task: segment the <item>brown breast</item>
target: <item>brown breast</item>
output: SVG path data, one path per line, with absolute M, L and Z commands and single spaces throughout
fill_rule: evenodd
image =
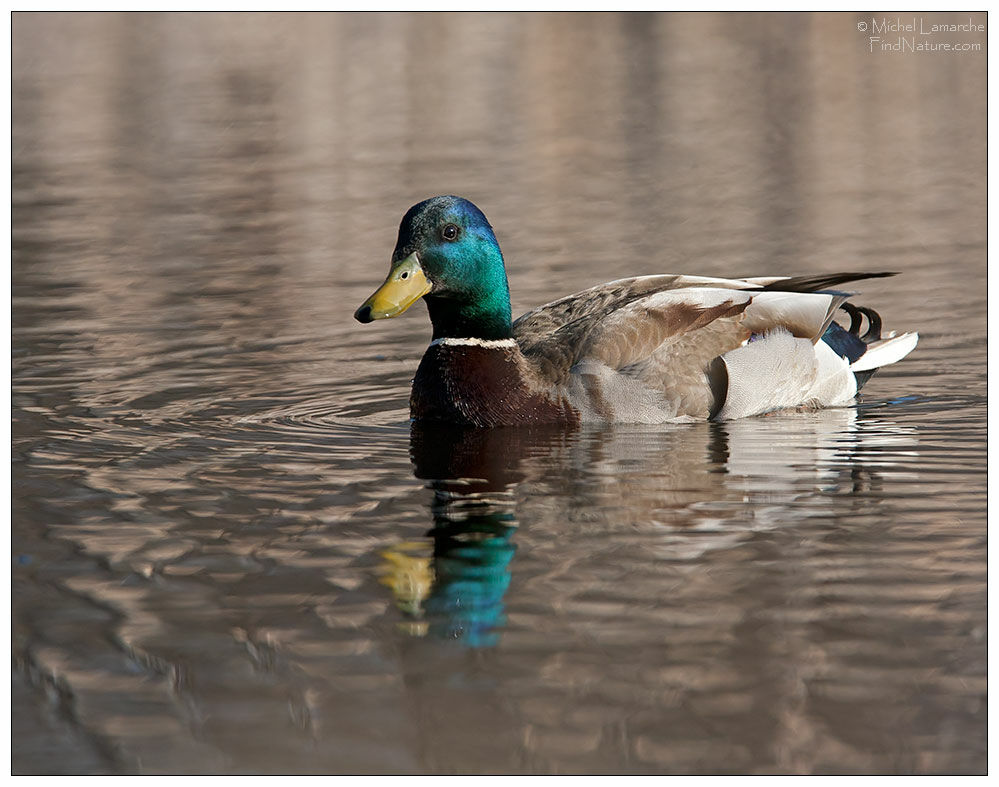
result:
M 538 423 L 578 423 L 578 415 L 564 399 L 547 391 L 539 384 L 514 340 L 484 341 L 469 339 L 444 339 L 433 342 L 424 355 L 415 377 L 411 397 L 411 416 L 417 421 L 434 421 L 473 426 L 493 426 Z

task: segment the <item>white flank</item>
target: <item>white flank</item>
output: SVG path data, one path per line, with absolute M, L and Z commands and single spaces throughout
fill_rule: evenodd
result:
M 475 346 L 487 348 L 517 347 L 516 339 L 511 338 L 496 340 L 486 340 L 475 338 L 462 338 L 444 337 L 432 341 L 430 344 L 431 347 L 439 345 L 448 346 Z
M 825 342 L 819 341 L 813 347 L 816 359 L 816 370 L 814 382 L 805 397 L 805 403 L 827 406 L 834 406 L 844 404 L 853 399 L 857 392 L 857 381 L 846 359 L 840 356 Z
M 815 382 L 817 361 L 814 347 L 808 339 L 795 338 L 785 329 L 777 329 L 722 356 L 728 375 L 728 389 L 725 402 L 716 417 L 721 420 L 734 419 L 800 405 L 807 401 L 810 390 Z
M 862 357 L 851 365 L 851 370 L 855 372 L 876 369 L 896 362 L 902 359 L 914 349 L 918 341 L 918 333 L 912 332 L 889 338 L 871 345 Z

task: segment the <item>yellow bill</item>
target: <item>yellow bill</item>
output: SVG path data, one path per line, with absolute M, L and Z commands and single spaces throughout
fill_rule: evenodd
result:
M 431 290 L 431 283 L 427 280 L 415 252 L 394 265 L 385 281 L 356 311 L 354 316 L 359 322 L 366 323 L 379 319 L 394 317 L 400 314 Z

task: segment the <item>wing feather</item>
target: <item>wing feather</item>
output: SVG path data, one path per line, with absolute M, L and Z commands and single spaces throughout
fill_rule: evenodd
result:
M 698 330 L 721 318 L 737 318 L 751 302 L 752 294 L 734 290 L 699 287 L 658 291 L 595 311 L 587 310 L 581 316 L 566 322 L 547 334 L 532 333 L 528 342 L 515 333 L 525 355 L 539 366 L 544 376 L 556 383 L 563 382 L 575 365 L 583 361 L 599 363 L 615 371 L 630 368 L 632 372 L 655 354 L 662 352 L 671 340 Z M 749 332 L 732 319 L 725 350 L 737 346 L 748 338 Z
M 819 276 L 734 279 L 673 275 L 642 276 L 614 281 L 565 297 L 526 313 L 513 324 L 514 336 L 542 384 L 558 386 L 573 384 L 593 410 L 610 410 L 618 399 L 637 398 L 636 389 L 648 392 L 662 412 L 701 417 L 717 413 L 724 404 L 731 380 L 729 367 L 744 355 L 748 363 L 736 367 L 736 383 L 758 379 L 752 373 L 764 347 L 744 347 L 752 337 L 788 336 L 785 342 L 799 354 L 819 340 L 848 294 L 834 291 L 816 291 L 851 280 L 892 274 L 843 273 Z M 777 351 L 784 345 L 776 340 L 763 343 Z M 741 348 L 747 351 L 722 361 L 723 356 Z M 788 358 L 789 368 L 807 367 Z M 748 399 L 735 409 L 749 409 Z M 745 392 L 753 385 L 735 386 Z

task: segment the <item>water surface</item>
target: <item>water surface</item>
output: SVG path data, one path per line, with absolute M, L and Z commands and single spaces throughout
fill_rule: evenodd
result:
M 16 773 L 966 773 L 986 770 L 986 373 L 985 52 L 872 53 L 854 15 L 42 15 L 13 16 L 13 765 Z M 466 195 L 489 215 L 507 257 L 515 313 L 603 280 L 651 272 L 752 275 L 889 269 L 902 275 L 857 285 L 891 328 L 921 332 L 918 350 L 871 380 L 858 406 L 713 424 L 473 431 L 410 428 L 408 386 L 431 331 L 424 311 L 363 327 L 350 314 L 384 277 L 400 216 L 411 204 L 439 192 Z

